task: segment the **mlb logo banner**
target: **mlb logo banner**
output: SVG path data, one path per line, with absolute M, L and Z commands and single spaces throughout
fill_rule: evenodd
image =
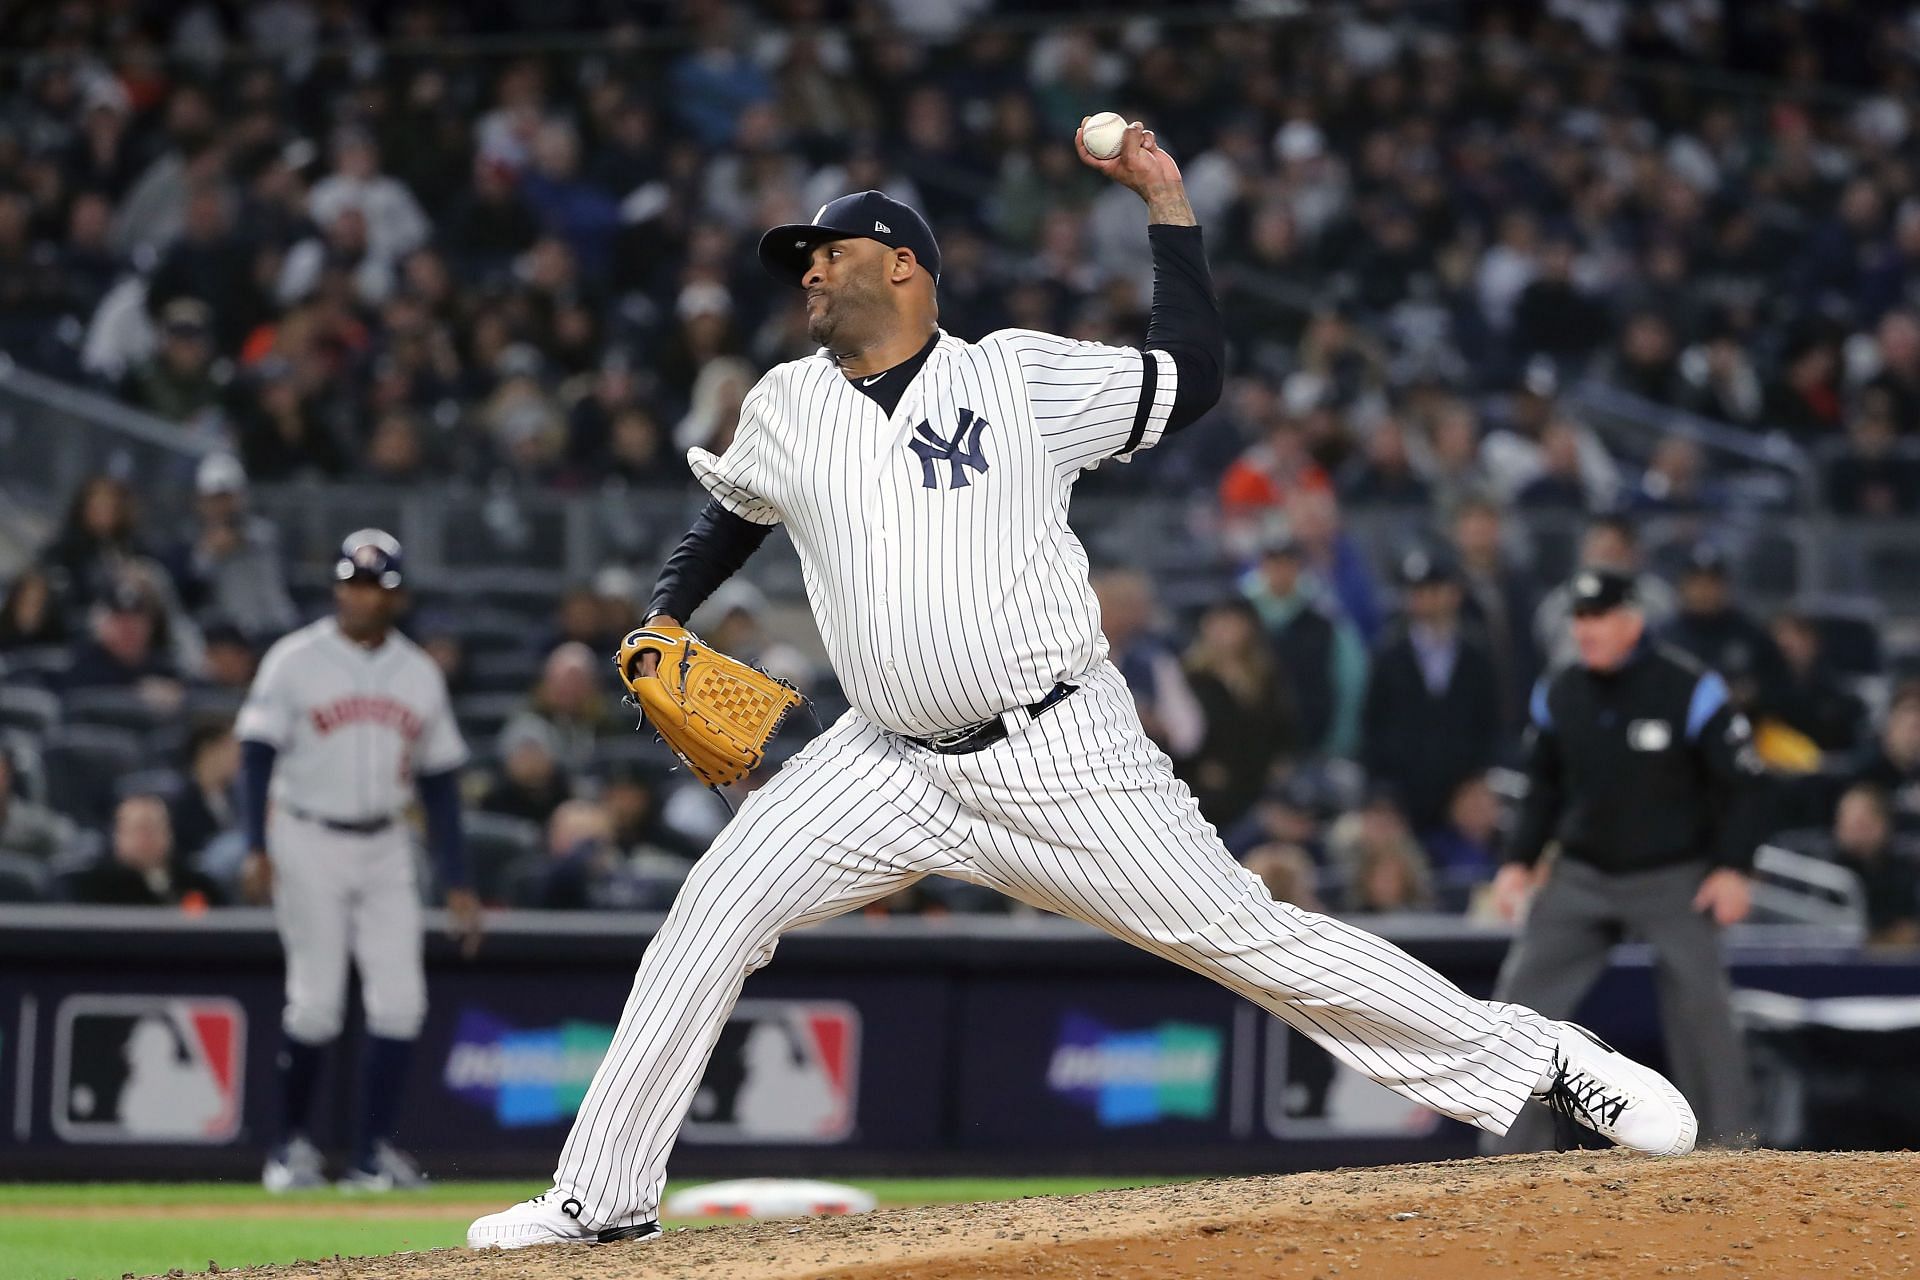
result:
M 236 1138 L 241 1123 L 246 1022 L 243 1008 L 230 998 L 150 995 L 77 995 L 63 1001 L 56 1012 L 51 1120 L 55 1133 L 67 1142 L 224 1144 Z
M 846 1003 L 770 999 L 741 1001 L 723 1030 L 682 1129 L 684 1139 L 701 1143 L 833 1144 L 853 1136 L 857 1112 L 861 1025 L 857 1009 Z

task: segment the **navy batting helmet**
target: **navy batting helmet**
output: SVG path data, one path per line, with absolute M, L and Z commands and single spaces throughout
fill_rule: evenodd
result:
M 395 589 L 403 584 L 403 558 L 401 546 L 393 536 L 378 528 L 365 528 L 350 534 L 342 543 L 340 557 L 335 567 L 335 578 L 342 582 L 358 579 L 370 581 L 385 589 Z

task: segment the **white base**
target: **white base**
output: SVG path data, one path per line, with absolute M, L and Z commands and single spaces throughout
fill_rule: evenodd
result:
M 816 1180 L 763 1178 L 726 1181 L 687 1188 L 669 1196 L 661 1212 L 665 1217 L 779 1217 L 837 1215 L 869 1212 L 877 1206 L 875 1196 L 856 1188 Z

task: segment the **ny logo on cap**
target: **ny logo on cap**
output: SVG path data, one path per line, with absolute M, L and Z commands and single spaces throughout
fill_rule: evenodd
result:
M 968 468 L 984 474 L 989 465 L 980 446 L 981 435 L 988 422 L 965 407 L 959 409 L 959 422 L 950 439 L 939 436 L 925 419 L 915 428 L 915 438 L 907 442 L 922 464 L 923 488 L 938 489 L 935 462 L 944 460 L 951 465 L 950 489 L 969 487 L 970 481 L 965 473 Z

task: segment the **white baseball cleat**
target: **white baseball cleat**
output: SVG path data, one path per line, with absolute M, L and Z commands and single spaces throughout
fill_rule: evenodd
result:
M 599 1244 L 658 1237 L 662 1229 L 653 1221 L 595 1230 L 578 1222 L 582 1207 L 578 1199 L 565 1196 L 556 1188 L 515 1205 L 506 1210 L 476 1219 L 467 1232 L 467 1247 L 513 1249 L 546 1244 Z
M 1562 1121 L 1576 1121 L 1619 1146 L 1652 1156 L 1682 1155 L 1694 1149 L 1697 1132 L 1696 1114 L 1674 1085 L 1658 1073 L 1631 1060 L 1576 1024 L 1562 1021 L 1555 1051 L 1552 1084 L 1539 1095 Z
M 263 1168 L 261 1181 L 265 1190 L 274 1194 L 323 1188 L 328 1185 L 320 1153 L 306 1137 L 295 1136 L 271 1151 Z

